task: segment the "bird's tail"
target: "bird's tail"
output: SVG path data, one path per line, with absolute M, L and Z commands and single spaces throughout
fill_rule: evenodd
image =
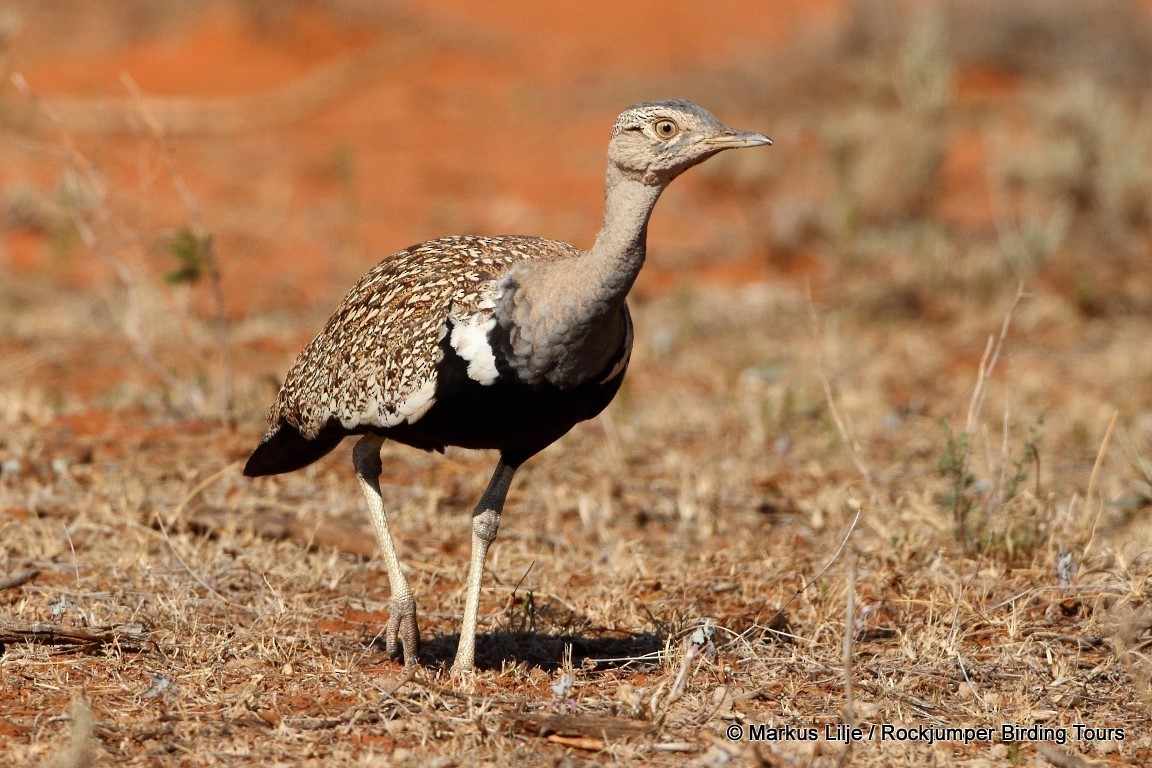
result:
M 283 421 L 275 429 L 269 432 L 249 457 L 243 471 L 244 475 L 252 477 L 286 473 L 302 468 L 318 460 L 332 451 L 348 433 L 337 424 L 329 424 L 313 439 L 306 438 L 294 427 Z

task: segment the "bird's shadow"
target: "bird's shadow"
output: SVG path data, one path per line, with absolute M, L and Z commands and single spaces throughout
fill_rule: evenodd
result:
M 584 617 L 546 598 L 510 604 L 494 618 L 495 629 L 477 636 L 475 667 L 482 670 L 499 669 L 510 660 L 551 673 L 570 664 L 574 668 L 612 669 L 627 665 L 643 667 L 658 664 L 665 644 L 662 635 L 651 632 L 627 632 L 599 627 Z M 458 633 L 421 638 L 420 659 L 422 664 L 449 666 L 454 659 L 460 637 Z M 373 644 L 384 652 L 384 641 L 378 637 Z
M 589 631 L 575 634 L 498 630 L 477 635 L 475 667 L 481 670 L 499 669 L 508 661 L 523 663 L 547 672 L 559 670 L 568 664 L 568 648 L 571 647 L 571 667 L 578 668 L 612 669 L 627 665 L 650 665 L 658 663 L 664 643 L 660 637 L 649 632 L 631 633 Z M 452 663 L 459 641 L 459 634 L 435 637 L 421 646 L 421 661 L 426 664 L 448 666 Z

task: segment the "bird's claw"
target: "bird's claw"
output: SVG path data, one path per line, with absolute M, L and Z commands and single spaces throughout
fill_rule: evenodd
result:
M 418 662 L 419 648 L 419 634 L 416 616 L 416 606 L 414 598 L 409 596 L 399 599 L 393 598 L 391 614 L 385 626 L 385 644 L 388 655 L 393 658 L 402 658 L 406 668 L 415 666 Z

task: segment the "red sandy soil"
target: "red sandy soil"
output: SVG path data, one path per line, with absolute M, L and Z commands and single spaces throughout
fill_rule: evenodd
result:
M 305 7 L 266 19 L 216 3 L 177 22 L 132 29 L 126 24 L 98 25 L 99 12 L 80 4 L 68 26 L 30 12 L 8 62 L 49 105 L 63 106 L 70 137 L 97 167 L 109 190 L 127 190 L 138 197 L 122 215 L 141 230 L 160 231 L 183 224 L 188 215 L 164 177 L 155 143 L 138 126 L 85 132 L 91 114 L 135 110 L 120 77 L 127 74 L 157 106 L 176 98 L 195 114 L 198 106 L 249 117 L 252 128 L 215 131 L 210 123 L 189 131 L 170 124 L 176 160 L 221 250 L 231 313 L 304 301 L 331 300 L 332 290 L 381 256 L 422 239 L 460 231 L 530 231 L 588 244 L 599 220 L 605 135 L 616 110 L 638 99 L 685 94 L 708 104 L 708 93 L 668 93 L 678 75 L 788 45 L 811 29 L 837 22 L 845 5 L 838 0 L 773 5 L 729 0 L 701 5 L 652 1 L 557 6 L 522 0 L 494 4 L 458 0 L 439 4 L 402 3 L 389 19 L 366 24 Z M 379 47 L 384 58 L 309 105 L 268 124 L 250 99 L 277 92 L 291 104 L 309 77 Z M 83 282 L 103 275 L 87 258 L 65 266 L 53 260 L 50 234 L 15 230 L 4 243 L 9 263 L 16 270 L 49 270 Z M 726 254 L 727 262 L 713 271 L 699 268 L 675 279 L 657 266 L 647 277 L 650 290 L 694 279 L 734 282 L 765 276 L 764 254 Z M 59 153 L 46 152 L 0 169 L 0 184 L 24 183 L 51 190 L 61 172 Z M 652 233 L 653 249 L 672 243 L 688 253 L 705 247 L 691 218 L 657 214 Z M 587 104 L 570 97 L 588 92 L 590 85 L 618 94 L 612 102 Z M 708 202 L 698 186 L 686 193 L 696 208 Z M 730 202 L 720 200 L 714 215 L 734 217 Z M 741 115 L 724 114 L 722 118 L 742 126 Z M 76 34 L 83 42 L 65 51 Z M 747 125 L 770 133 L 773 126 Z
M 216 3 L 171 22 L 132 27 L 128 22 L 99 25 L 99 12 L 79 3 L 68 24 L 30 12 L 8 63 L 48 105 L 64 105 L 65 142 L 74 141 L 104 180 L 113 210 L 145 239 L 184 225 L 190 216 L 166 178 L 156 141 L 136 121 L 112 121 L 93 132 L 83 129 L 102 115 L 139 113 L 121 81 L 125 74 L 138 84 L 169 129 L 175 158 L 220 249 L 230 316 L 259 309 L 327 301 L 375 259 L 420 240 L 460 231 L 541 233 L 587 245 L 599 221 L 605 132 L 616 110 L 634 100 L 683 94 L 709 104 L 708 93 L 669 93 L 681 75 L 777 50 L 844 20 L 843 0 L 768 5 L 738 0 L 701 4 L 660 2 L 545 4 L 524 0 L 494 3 L 455 1 L 435 4 L 402 3 L 387 17 L 367 23 L 304 6 L 263 16 Z M 674 264 L 656 257 L 639 282 L 641 292 L 664 291 L 695 282 L 743 283 L 776 273 L 820 279 L 822 254 L 708 253 L 714 232 L 696 224 L 706 220 L 728 228 L 748 227 L 738 202 L 686 178 L 674 192 L 684 204 L 659 208 L 651 230 L 652 253 L 675 254 Z M 983 138 L 974 131 L 953 136 L 945 157 L 936 214 L 951 224 L 978 229 L 992 227 Z M 8 264 L 18 271 L 44 271 L 79 285 L 110 276 L 98 260 L 55 258 L 51 232 L 9 229 L 3 246 Z M 50 196 L 63 171 L 54 130 L 48 128 L 45 153 L 25 155 L 0 170 L 0 185 L 31 184 Z M 1011 96 L 1017 83 L 994 70 L 959 72 L 956 88 L 961 101 L 977 103 Z M 317 97 L 307 95 L 309 79 L 359 58 L 367 63 Z M 193 115 L 192 126 L 163 119 L 169 102 Z M 580 96 L 594 90 L 619 96 L 590 104 Z M 240 118 L 222 129 L 212 115 Z M 724 113 L 729 122 L 744 126 L 750 118 Z M 771 134 L 773 125 L 746 125 Z

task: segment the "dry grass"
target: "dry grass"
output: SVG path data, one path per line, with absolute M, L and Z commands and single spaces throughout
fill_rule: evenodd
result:
M 738 198 L 755 213 L 729 236 L 733 252 L 767 253 L 781 272 L 819 252 L 809 297 L 802 280 L 649 292 L 635 306 L 637 346 L 625 388 L 604 418 L 577 428 L 518 475 L 486 574 L 476 679 L 455 685 L 447 675 L 463 603 L 469 508 L 482 490 L 492 457 L 450 449 L 446 457 L 385 448 L 385 499 L 419 601 L 425 667 L 415 680 L 384 657 L 379 638 L 389 595 L 382 569 L 365 556 L 370 536 L 347 451 L 292 476 L 246 481 L 236 464 L 259 433 L 263 409 L 303 337 L 325 319 L 323 305 L 290 316 L 258 311 L 232 319 L 228 384 L 240 428 L 221 427 L 214 313 L 202 286 L 165 286 L 163 249 L 123 206 L 128 190 L 39 210 L 31 224 L 10 212 L 7 228 L 59 226 L 67 258 L 88 260 L 63 225 L 82 214 L 135 282 L 117 284 L 111 269 L 89 289 L 16 272 L 0 281 L 0 580 L 27 571 L 39 572 L 0 591 L 0 765 L 1145 765 L 1152 759 L 1152 287 L 1147 174 L 1124 169 L 1122 145 L 1149 107 L 1108 66 L 1063 81 L 1027 81 L 1026 98 L 990 105 L 952 103 L 948 83 L 969 56 L 992 56 L 974 42 L 940 62 L 914 36 L 941 34 L 933 19 L 863 54 L 871 73 L 817 107 L 781 92 L 781 150 L 761 165 L 701 169 L 703 189 Z M 1068 727 L 1068 741 L 728 741 L 728 726 Z M 991 220 L 978 227 L 950 215 L 943 192 L 953 142 L 976 136 L 985 148 Z M 1072 724 L 1124 729 L 1124 739 L 1076 738 Z
M 1069 447 L 1070 420 L 1087 419 L 1101 438 L 1109 415 L 1090 393 L 1066 395 L 1047 412 L 1041 482 L 1000 505 L 983 553 L 964 555 L 934 469 L 943 438 L 935 418 L 876 408 L 888 399 L 874 381 L 902 370 L 896 351 L 880 351 L 883 336 L 855 333 L 851 355 L 833 333 L 824 337 L 837 397 L 879 491 L 873 502 L 847 457 L 814 378 L 804 301 L 787 290 L 753 287 L 739 293 L 654 301 L 639 311 L 640 345 L 628 390 L 610 413 L 612 432 L 587 424 L 525 468 L 489 566 L 477 678 L 466 697 L 444 689 L 462 602 L 466 509 L 486 478 L 488 457 L 450 451 L 447 460 L 397 449 L 388 452 L 390 506 L 421 605 L 428 669 L 395 691 L 399 671 L 372 641 L 387 614 L 387 585 L 375 564 L 308 541 L 309 526 L 334 519 L 368 533 L 344 456 L 293 476 L 251 484 L 225 465 L 248 445 L 208 425 L 143 412 L 135 429 L 88 437 L 71 434 L 54 409 L 18 393 L 4 399 L 6 452 L 21 463 L 3 478 L 5 572 L 35 566 L 36 581 L 3 594 L 5 620 L 71 626 L 144 625 L 148 638 L 83 649 L 9 643 L 2 663 L 11 764 L 33 764 L 67 748 L 69 700 L 81 693 L 91 704 L 96 759 L 130 764 L 301 761 L 320 766 L 391 753 L 393 764 L 424 764 L 433 753 L 453 761 L 478 748 L 487 764 L 550 764 L 565 753 L 563 737 L 596 749 L 596 761 L 720 764 L 722 751 L 754 763 L 755 749 L 722 738 L 729 722 L 808 725 L 839 722 L 844 701 L 845 561 L 836 561 L 820 580 L 792 599 L 830 561 L 860 504 L 862 518 L 848 545 L 856 561 L 853 681 L 857 722 L 962 726 L 1084 723 L 1126 728 L 1125 742 L 1074 742 L 1071 751 L 1134 762 L 1150 748 L 1144 597 L 1149 579 L 1147 527 L 1112 505 L 1133 475 L 1114 441 L 1090 487 L 1091 456 Z M 890 765 L 929 759 L 1007 759 L 1016 746 L 858 744 L 852 762 Z M 761 757 L 784 764 L 836 764 L 840 746 L 787 743 L 762 746 Z M 986 444 L 974 440 L 972 471 L 981 479 L 1003 466 L 996 422 Z M 646 721 L 649 733 L 603 739 L 592 716 Z M 552 746 L 521 718 L 550 713 L 571 718 Z M 302 522 L 293 540 L 256 535 L 264 518 L 288 515 Z M 714 648 L 681 668 L 702 618 L 715 622 Z M 959 386 L 943 386 L 929 399 L 959 419 L 967 403 Z M 904 330 L 901 348 L 928 346 L 938 327 Z M 996 412 L 1011 378 L 988 381 L 990 412 Z M 1017 367 L 1030 344 L 1026 334 L 1007 342 Z M 978 321 L 950 343 L 978 343 Z M 658 330 L 675 334 L 674 354 L 661 351 Z M 566 673 L 574 680 L 561 697 L 551 689 Z M 1064 554 L 1072 558 L 1069 578 L 1055 572 Z M 1070 392 L 1085 392 L 1089 382 L 1064 381 Z

